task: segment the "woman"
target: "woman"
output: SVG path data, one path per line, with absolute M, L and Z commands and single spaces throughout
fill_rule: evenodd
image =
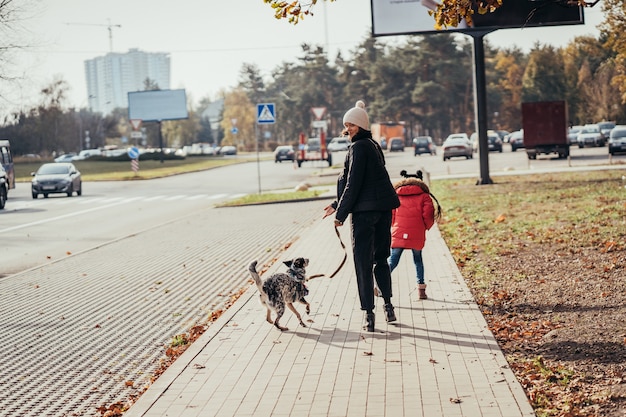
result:
M 359 100 L 354 108 L 347 111 L 343 118 L 343 123 L 352 142 L 345 160 L 344 169 L 337 181 L 337 201 L 324 208 L 325 212 L 324 218 L 335 213 L 335 225 L 340 227 L 351 213 L 352 245 L 361 309 L 366 312 L 366 322 L 364 328 L 373 333 L 375 320 L 374 285 L 373 274 L 384 300 L 384 308 L 387 322 L 391 322 L 397 320 L 391 302 L 391 274 L 387 260 L 390 254 L 391 240 L 390 229 L 393 209 L 399 206 L 399 200 L 388 175 L 382 150 L 378 143 L 373 140 L 369 128 L 369 119 L 363 102 Z

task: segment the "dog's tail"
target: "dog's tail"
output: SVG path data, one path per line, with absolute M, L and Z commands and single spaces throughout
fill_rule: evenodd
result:
M 261 279 L 256 269 L 257 263 L 256 259 L 255 261 L 251 262 L 248 269 L 256 284 L 260 292 L 263 292 L 263 284 Z

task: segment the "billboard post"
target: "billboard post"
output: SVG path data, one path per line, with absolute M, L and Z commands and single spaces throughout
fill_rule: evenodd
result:
M 388 0 L 371 0 L 372 20 L 372 36 L 426 35 L 444 32 L 458 32 L 472 37 L 473 41 L 474 63 L 473 61 L 475 127 L 478 134 L 480 162 L 480 177 L 476 184 L 492 184 L 489 172 L 487 127 L 487 107 L 483 36 L 499 29 L 571 25 L 584 24 L 583 7 L 577 5 L 566 7 L 556 3 L 539 2 L 534 0 L 519 0 L 504 2 L 499 8 L 492 12 L 480 14 L 476 5 L 471 24 L 464 21 L 460 22 L 458 27 L 439 30 L 435 29 L 434 19 L 429 13 L 437 8 L 437 0 L 406 1 Z
M 187 119 L 188 115 L 185 89 L 177 90 L 156 90 L 128 92 L 129 114 L 129 120 L 140 120 L 143 122 L 157 122 L 159 135 L 160 163 L 164 163 L 163 139 L 161 126 L 163 120 L 172 120 Z

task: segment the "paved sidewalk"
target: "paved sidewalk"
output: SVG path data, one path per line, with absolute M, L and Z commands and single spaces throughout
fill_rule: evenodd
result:
M 254 285 L 204 333 L 140 398 L 124 417 L 151 416 L 217 416 L 221 417 L 334 416 L 411 417 L 422 416 L 511 417 L 535 415 L 521 387 L 510 369 L 456 266 L 436 226 L 428 235 L 424 256 L 429 300 L 418 300 L 412 257 L 406 252 L 393 275 L 397 323 L 385 323 L 382 301 L 378 299 L 375 333 L 363 332 L 364 313 L 360 311 L 350 251 L 347 263 L 335 278 L 319 278 L 309 282 L 311 316 L 303 315 L 308 328 L 300 327 L 293 314 L 288 310 L 280 323 L 289 327 L 289 331 L 281 332 L 265 321 L 265 311 L 258 301 Z M 308 273 L 332 273 L 339 264 L 343 254 L 330 219 L 316 221 L 287 252 L 286 257 L 304 256 L 311 258 Z M 350 250 L 350 228 L 342 227 L 342 238 Z M 277 262 L 268 273 L 284 268 Z M 298 310 L 304 314 L 304 306 L 297 305 Z

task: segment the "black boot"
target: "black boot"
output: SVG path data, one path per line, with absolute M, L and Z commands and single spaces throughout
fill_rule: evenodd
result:
M 372 312 L 367 312 L 366 315 L 366 322 L 364 327 L 363 327 L 366 331 L 370 332 L 374 332 L 375 314 Z
M 384 308 L 386 316 L 386 321 L 389 322 L 393 322 L 397 320 L 397 319 L 394 312 L 394 308 L 392 304 L 388 303 L 389 304 L 385 304 Z

